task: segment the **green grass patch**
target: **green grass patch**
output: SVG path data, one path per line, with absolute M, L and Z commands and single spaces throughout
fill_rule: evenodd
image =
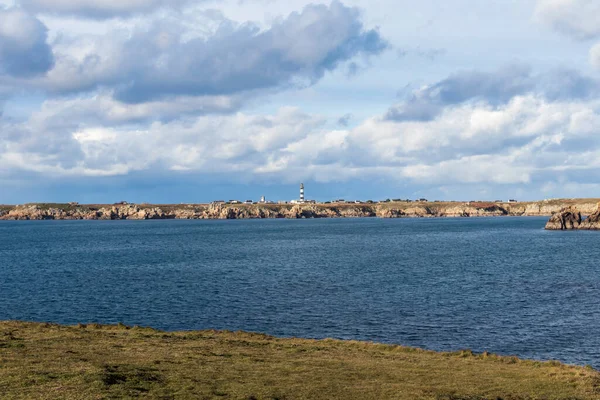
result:
M 165 399 L 392 399 L 472 400 L 489 399 L 517 400 L 600 399 L 600 375 L 594 368 L 569 366 L 556 362 L 523 361 L 515 357 L 504 357 L 488 353 L 476 354 L 469 350 L 449 353 L 439 353 L 405 347 L 353 341 L 289 339 L 281 339 L 260 334 L 212 331 L 190 332 L 162 332 L 150 328 L 89 324 L 70 327 L 57 325 L 0 321 L 0 397 L 10 399 L 113 399 L 132 398 Z

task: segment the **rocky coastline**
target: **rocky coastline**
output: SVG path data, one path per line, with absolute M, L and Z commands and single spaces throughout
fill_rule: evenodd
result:
M 137 220 L 160 219 L 252 219 L 279 218 L 293 219 L 310 218 L 356 218 L 360 217 L 403 218 L 468 217 L 503 216 L 556 216 L 566 209 L 571 208 L 589 216 L 597 211 L 598 199 L 572 199 L 517 203 L 453 202 L 400 202 L 369 204 L 340 204 L 296 205 L 286 204 L 282 205 L 262 204 L 249 205 L 201 204 L 160 205 L 140 204 L 98 205 L 60 204 L 28 204 L 16 206 L 0 206 L 0 220 Z

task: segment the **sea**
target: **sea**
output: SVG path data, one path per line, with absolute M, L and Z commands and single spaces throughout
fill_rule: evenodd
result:
M 139 221 L 0 221 L 0 320 L 24 320 L 67 324 L 92 323 L 138 325 L 172 331 L 211 329 L 260 332 L 281 337 L 326 338 L 362 340 L 410 346 L 439 351 L 453 351 L 463 349 L 600 367 L 600 258 L 597 250 L 600 232 L 552 232 L 543 230 L 547 217 L 498 217 L 454 219 L 326 219 L 197 221 L 177 220 Z

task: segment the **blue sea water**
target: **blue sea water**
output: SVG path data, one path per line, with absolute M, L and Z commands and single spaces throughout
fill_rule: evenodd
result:
M 549 232 L 542 230 L 547 218 L 501 218 L 457 219 L 371 219 L 199 221 L 70 221 L 0 222 L 0 321 L 9 319 L 65 323 L 94 322 L 149 326 L 167 330 L 227 329 L 261 332 L 281 336 L 354 339 L 400 344 L 436 350 L 470 349 L 537 359 L 557 359 L 565 362 L 600 367 L 600 264 L 597 249 L 600 232 Z

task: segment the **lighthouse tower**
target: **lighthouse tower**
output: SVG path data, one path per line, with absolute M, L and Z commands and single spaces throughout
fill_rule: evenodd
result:
M 304 194 L 304 185 L 302 182 L 300 185 L 300 203 L 304 203 L 305 199 Z

